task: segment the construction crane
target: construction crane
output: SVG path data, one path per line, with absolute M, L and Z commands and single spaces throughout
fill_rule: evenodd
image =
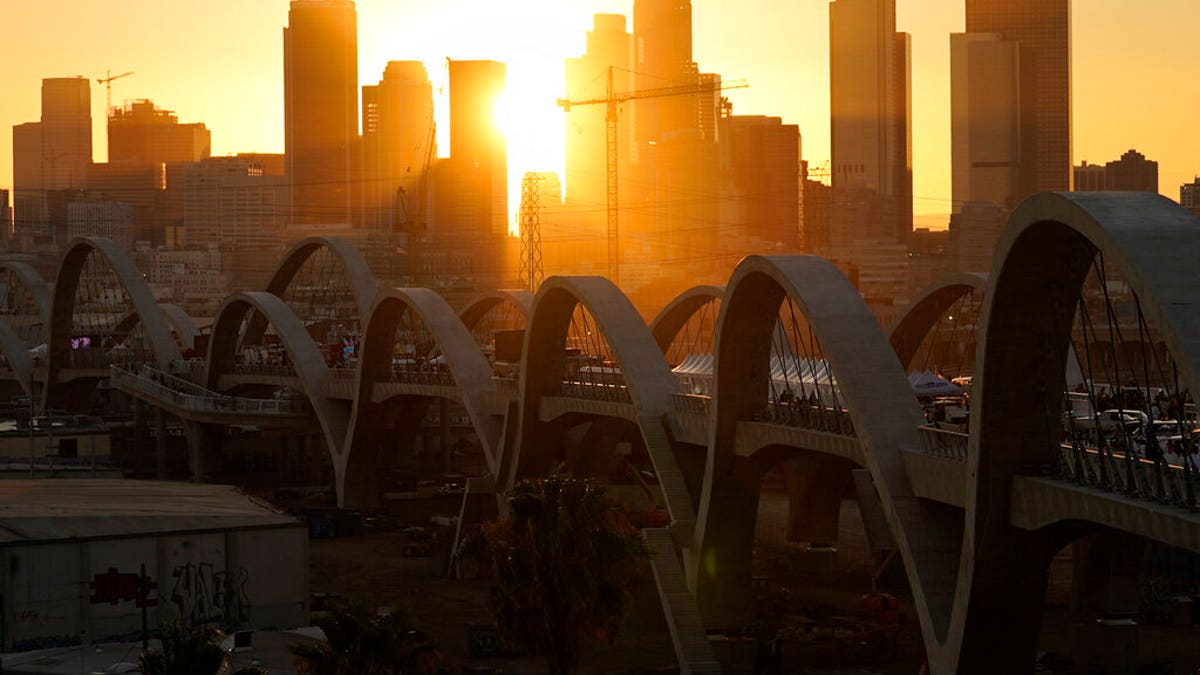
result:
M 105 85 L 106 89 L 106 116 L 110 114 L 112 109 L 111 86 L 112 81 L 135 74 L 133 70 L 115 75 L 111 75 L 111 70 L 106 70 L 106 76 L 103 78 L 97 78 L 97 83 Z
M 619 227 L 618 204 L 618 140 L 617 136 L 619 105 L 628 101 L 716 92 L 729 89 L 744 88 L 748 86 L 744 81 L 736 81 L 725 84 L 714 82 L 688 84 L 623 92 L 614 91 L 613 67 L 609 66 L 607 73 L 607 91 L 605 97 L 579 100 L 557 99 L 556 104 L 566 112 L 576 106 L 606 104 L 606 204 L 607 272 L 611 281 L 619 284 Z
M 820 165 L 814 168 L 806 168 L 807 176 L 806 174 L 807 179 L 822 183 L 826 183 L 830 178 L 829 160 L 824 160 Z

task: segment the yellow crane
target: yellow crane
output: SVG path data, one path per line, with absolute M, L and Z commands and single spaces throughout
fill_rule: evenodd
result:
M 619 228 L 617 175 L 618 171 L 618 140 L 617 136 L 619 105 L 627 101 L 716 92 L 729 89 L 744 88 L 749 85 L 740 80 L 724 84 L 714 82 L 701 82 L 624 92 L 614 91 L 613 67 L 609 66 L 607 73 L 607 92 L 605 97 L 599 98 L 574 100 L 558 99 L 555 103 L 566 112 L 576 106 L 606 104 L 606 204 L 607 272 L 611 281 L 619 284 Z
M 134 74 L 134 71 L 129 71 L 112 76 L 111 70 L 106 70 L 106 76 L 103 78 L 97 78 L 97 83 L 105 85 L 106 89 L 106 116 L 111 114 L 112 106 L 111 91 L 112 81 L 129 76 Z

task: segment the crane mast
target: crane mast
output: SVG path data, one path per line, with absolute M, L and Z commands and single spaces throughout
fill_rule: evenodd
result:
M 105 116 L 111 115 L 112 107 L 112 99 L 111 95 L 112 91 L 112 81 L 129 76 L 134 74 L 134 71 L 129 71 L 115 75 L 111 75 L 111 70 L 106 70 L 106 76 L 103 78 L 97 78 L 97 84 L 105 84 L 106 92 L 106 107 Z
M 620 255 L 618 173 L 618 127 L 619 105 L 626 101 L 715 92 L 729 89 L 744 88 L 749 85 L 739 80 L 724 85 L 713 83 L 697 83 L 623 92 L 616 92 L 614 87 L 613 66 L 607 68 L 606 97 L 600 98 L 574 100 L 558 99 L 555 103 L 567 113 L 574 106 L 606 104 L 605 124 L 606 140 L 606 223 L 607 275 L 614 284 L 619 284 Z

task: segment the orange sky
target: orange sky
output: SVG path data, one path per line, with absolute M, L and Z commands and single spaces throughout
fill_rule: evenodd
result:
M 0 188 L 11 185 L 11 125 L 38 119 L 40 78 L 56 76 L 101 76 L 106 68 L 137 73 L 114 84 L 114 102 L 144 97 L 178 113 L 181 122 L 205 122 L 212 131 L 214 154 L 283 150 L 281 29 L 286 23 L 288 0 L 104 0 L 0 0 L 0 25 L 6 26 L 5 45 L 9 58 L 0 74 Z M 1160 191 L 1177 200 L 1179 184 L 1200 173 L 1200 143 L 1194 130 L 1198 97 L 1190 72 L 1200 58 L 1194 27 L 1200 24 L 1200 3 L 1193 0 L 1073 0 L 1074 159 L 1103 164 L 1133 146 L 1160 164 Z M 562 58 L 581 54 L 592 12 L 630 13 L 632 0 L 358 0 L 360 85 L 377 82 L 387 60 L 422 59 L 435 79 L 444 79 L 443 58 L 492 58 L 509 63 L 510 172 L 515 183 L 524 170 L 561 170 L 562 122 L 552 99 L 561 94 Z M 738 114 L 772 114 L 801 127 L 805 158 L 817 165 L 829 157 L 827 0 L 694 0 L 694 52 L 702 70 L 749 81 L 750 88 L 728 92 Z M 963 29 L 963 0 L 898 0 L 898 28 L 913 34 L 914 164 L 915 214 L 948 213 L 950 187 L 948 33 Z M 104 89 L 93 83 L 96 160 L 106 159 L 103 126 Z

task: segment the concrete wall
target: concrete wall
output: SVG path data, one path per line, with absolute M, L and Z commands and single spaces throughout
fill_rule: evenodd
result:
M 147 621 L 152 631 L 160 622 L 179 620 L 242 628 L 282 628 L 303 625 L 308 621 L 307 529 L 301 525 L 219 532 L 168 534 L 56 544 L 20 543 L 0 549 L 0 630 L 4 652 L 92 642 L 138 638 L 141 628 L 141 610 L 136 599 L 140 566 L 144 564 L 150 581 L 157 585 L 148 593 Z

